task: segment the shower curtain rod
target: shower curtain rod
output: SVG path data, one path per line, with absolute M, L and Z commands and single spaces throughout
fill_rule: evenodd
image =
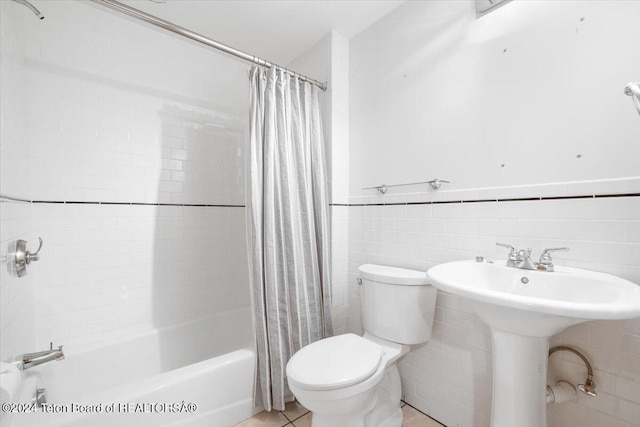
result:
M 149 14 L 115 0 L 90 0 L 96 3 L 167 30 L 195 41 L 214 48 L 247 61 L 263 67 L 280 69 L 297 78 L 303 81 L 308 82 L 320 88 L 321 90 L 326 91 L 327 87 L 327 83 L 318 81 L 287 69 L 278 65 L 229 46 L 206 37 L 202 35 Z

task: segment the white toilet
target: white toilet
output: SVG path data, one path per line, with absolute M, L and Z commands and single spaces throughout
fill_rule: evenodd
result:
M 289 386 L 299 402 L 312 412 L 312 427 L 402 427 L 402 413 L 400 409 L 401 387 L 399 372 L 395 362 L 402 356 L 409 352 L 411 344 L 420 344 L 429 340 L 432 329 L 437 289 L 428 285 L 426 273 L 398 268 L 367 264 L 360 267 L 362 320 L 365 333 L 363 337 L 353 334 L 340 335 L 314 342 L 295 353 L 287 364 L 286 372 Z

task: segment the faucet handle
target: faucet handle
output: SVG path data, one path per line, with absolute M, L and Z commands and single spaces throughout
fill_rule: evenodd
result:
M 516 248 L 513 246 L 508 244 L 500 243 L 497 242 L 496 245 L 499 246 L 508 248 L 510 251 L 508 257 L 509 255 L 509 260 L 515 261 L 516 259 Z
M 568 251 L 571 249 L 568 247 L 560 247 L 558 248 L 548 248 L 544 249 L 540 257 L 539 263 L 542 265 L 546 265 L 547 266 L 552 265 L 552 259 L 550 253 L 553 252 Z

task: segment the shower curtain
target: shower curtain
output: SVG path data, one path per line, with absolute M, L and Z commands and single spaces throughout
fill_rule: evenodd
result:
M 317 87 L 303 82 L 281 70 L 253 67 L 250 71 L 250 168 L 247 203 L 249 256 L 252 296 L 255 310 L 258 369 L 255 391 L 256 404 L 262 403 L 266 410 L 284 410 L 285 403 L 294 399 L 287 384 L 285 369 L 290 356 L 304 346 L 332 334 L 330 280 L 330 244 L 327 182 L 324 146 Z

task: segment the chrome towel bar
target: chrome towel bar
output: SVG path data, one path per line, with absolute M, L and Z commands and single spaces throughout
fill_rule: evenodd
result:
M 433 190 L 437 190 L 441 188 L 442 183 L 450 183 L 449 181 L 436 178 L 429 181 L 417 182 L 401 184 L 387 185 L 383 184 L 379 186 L 370 187 L 362 188 L 364 190 L 375 189 L 382 194 L 386 193 L 388 188 L 395 187 L 416 185 L 429 184 Z

